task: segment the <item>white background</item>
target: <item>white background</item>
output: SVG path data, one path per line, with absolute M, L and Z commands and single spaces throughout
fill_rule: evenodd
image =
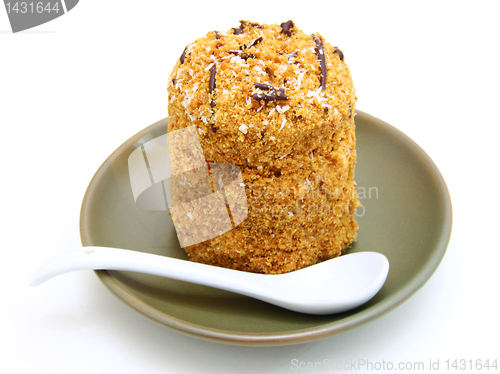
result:
M 498 161 L 500 61 L 498 7 L 496 1 L 438 2 L 299 1 L 167 2 L 163 1 L 83 0 L 68 14 L 49 23 L 12 35 L 5 10 L 0 7 L 0 77 L 2 268 L 0 272 L 2 307 L 0 311 L 2 349 L 0 372 L 61 373 L 293 373 L 292 360 L 301 363 L 329 360 L 341 363 L 363 359 L 375 362 L 425 362 L 440 360 L 440 371 L 445 371 L 447 359 L 499 359 L 499 245 L 496 236 L 499 222 Z M 307 33 L 319 32 L 344 52 L 357 88 L 358 108 L 391 123 L 415 140 L 433 158 L 448 184 L 454 208 L 454 229 L 446 256 L 433 277 L 416 295 L 392 312 L 364 326 L 321 341 L 285 347 L 242 347 L 206 342 L 168 330 L 138 315 L 106 290 L 92 271 L 67 274 L 34 289 L 27 286 L 30 275 L 45 258 L 79 245 L 79 209 L 86 187 L 98 167 L 119 145 L 141 129 L 167 116 L 167 77 L 186 44 L 214 29 L 225 30 L 238 25 L 240 18 L 263 23 L 279 23 L 291 19 Z

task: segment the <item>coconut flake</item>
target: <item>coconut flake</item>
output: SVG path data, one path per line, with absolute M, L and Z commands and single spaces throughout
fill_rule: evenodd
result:
M 308 69 L 298 69 L 297 72 L 297 76 L 291 79 L 290 82 L 294 85 L 296 90 L 299 90 L 301 86 L 303 78 L 306 73 Z
M 257 64 L 254 68 L 257 72 L 259 75 L 263 75 L 266 74 L 264 70 L 258 65 Z
M 243 59 L 238 55 L 235 55 L 231 57 L 230 60 L 231 63 L 238 63 L 239 65 L 243 65 L 244 62 L 245 64 L 245 60 Z
M 178 79 L 176 79 L 175 89 L 179 89 L 184 79 L 182 78 Z
M 288 66 L 287 64 L 283 64 L 278 67 L 277 71 L 279 74 L 283 74 L 287 70 Z
M 289 105 L 284 105 L 286 106 L 281 107 L 278 105 L 276 105 L 276 110 L 281 114 L 282 114 L 287 111 L 287 110 L 291 108 L 290 107 Z
M 280 128 L 280 130 L 285 126 L 286 122 L 286 117 L 283 117 L 282 122 Z
M 242 124 L 239 128 L 239 132 L 240 130 L 243 134 L 247 134 L 247 130 L 248 130 L 247 126 L 244 124 Z
M 205 71 L 208 71 L 214 64 L 214 62 L 211 63 L 204 68 Z
M 310 98 L 311 99 L 308 100 L 311 104 L 316 98 L 317 102 L 321 103 L 322 101 L 326 101 L 327 99 L 324 95 L 324 93 L 321 86 L 316 90 L 311 90 L 307 92 L 306 96 Z
M 288 59 L 288 63 L 291 64 L 295 62 L 295 58 L 297 57 L 297 52 L 291 52 L 293 53 L 289 53 L 285 54 Z

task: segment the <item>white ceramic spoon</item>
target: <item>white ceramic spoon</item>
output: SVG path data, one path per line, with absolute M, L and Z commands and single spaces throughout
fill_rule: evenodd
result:
M 49 261 L 38 269 L 30 281 L 31 286 L 36 286 L 54 277 L 70 271 L 90 269 L 97 270 L 114 270 L 136 272 L 169 278 L 221 289 L 252 297 L 284 308 L 299 312 L 318 315 L 338 313 L 350 310 L 365 303 L 378 293 L 385 281 L 389 270 L 389 262 L 384 255 L 374 252 L 362 252 L 345 255 L 293 272 L 277 275 L 270 275 L 251 273 L 202 264 L 168 257 L 121 249 L 102 247 L 84 247 L 60 255 Z

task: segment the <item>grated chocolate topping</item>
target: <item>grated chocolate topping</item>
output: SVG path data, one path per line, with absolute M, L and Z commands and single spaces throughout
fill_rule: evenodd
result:
M 246 52 L 244 52 L 240 50 L 229 50 L 228 52 L 232 54 L 233 54 L 237 55 L 246 61 L 247 59 L 251 58 L 255 58 L 257 57 L 253 54 L 250 54 Z
M 251 27 L 262 28 L 262 24 L 261 26 L 259 23 L 247 21 L 243 20 L 240 20 L 240 26 L 242 29 L 246 27 Z
M 342 51 L 337 47 L 334 47 L 334 53 L 336 53 L 339 57 L 342 62 L 344 59 L 344 55 Z
M 256 84 L 255 82 L 253 86 L 256 88 L 264 90 L 272 90 L 273 88 L 273 86 L 263 83 L 261 83 L 257 82 Z
M 263 39 L 264 38 L 260 37 L 256 39 L 253 39 L 249 44 L 244 47 L 247 49 L 248 49 L 256 45 L 262 41 Z
M 211 66 L 210 71 L 209 88 L 209 93 L 211 93 L 213 92 L 215 88 L 215 84 L 216 68 L 215 64 Z
M 212 65 L 210 69 L 209 88 L 209 94 L 213 93 L 215 89 L 216 65 Z M 216 133 L 217 129 L 214 125 L 213 120 L 214 120 L 214 116 L 212 115 L 210 122 L 210 126 L 213 133 Z M 210 104 L 212 109 L 214 109 L 216 105 L 215 102 L 215 97 L 212 97 L 211 100 Z
M 316 45 L 315 49 L 319 62 L 320 60 L 321 76 L 322 74 L 321 81 L 321 85 L 322 89 L 326 89 L 326 76 L 327 72 L 326 65 L 325 53 L 323 47 L 323 41 L 320 37 L 319 39 L 314 33 L 312 36 L 314 39 Z
M 209 94 L 211 94 L 214 92 L 215 88 L 215 84 L 216 68 L 215 64 L 213 65 L 212 65 L 210 69 L 209 88 Z M 211 108 L 214 108 L 215 106 L 215 99 L 216 98 L 212 97 L 211 102 Z
M 184 63 L 187 51 L 187 46 L 186 46 L 181 55 L 179 59 L 181 65 L 182 64 Z
M 233 32 L 234 30 L 234 35 L 238 35 L 243 34 L 243 29 L 241 27 L 240 25 L 240 27 L 232 28 Z
M 258 89 L 264 90 L 269 92 L 260 92 L 253 94 L 253 99 L 257 101 L 262 100 L 266 102 L 278 100 L 288 100 L 288 96 L 285 93 L 285 88 L 274 87 L 270 85 L 262 83 L 255 83 L 253 86 Z
M 289 21 L 281 23 L 282 33 L 283 33 L 288 36 L 291 36 L 292 34 L 292 30 L 290 30 L 293 26 L 294 28 L 294 24 L 292 20 L 289 20 Z

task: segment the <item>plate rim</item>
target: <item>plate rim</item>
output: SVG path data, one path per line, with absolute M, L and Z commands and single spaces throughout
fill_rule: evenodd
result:
M 360 110 L 356 110 L 356 115 L 365 119 L 390 132 L 406 142 L 406 146 L 420 155 L 426 165 L 430 167 L 437 182 L 438 190 L 442 196 L 444 210 L 443 229 L 430 260 L 418 274 L 418 281 L 412 282 L 378 308 L 369 308 L 350 316 L 344 320 L 327 323 L 318 326 L 302 329 L 277 332 L 264 332 L 260 333 L 224 330 L 195 324 L 161 312 L 122 287 L 118 281 L 112 276 L 113 271 L 97 270 L 95 273 L 108 290 L 127 305 L 140 314 L 153 321 L 172 330 L 191 336 L 205 340 L 235 345 L 266 346 L 298 344 L 323 339 L 361 326 L 392 311 L 421 289 L 432 276 L 439 266 L 446 252 L 450 240 L 452 228 L 452 206 L 450 194 L 443 176 L 429 155 L 413 140 L 397 128 L 380 119 Z M 92 241 L 89 231 L 89 216 L 88 212 L 92 194 L 100 177 L 105 171 L 105 165 L 111 162 L 119 156 L 125 148 L 140 141 L 153 128 L 167 123 L 168 118 L 164 118 L 143 129 L 121 144 L 100 166 L 92 178 L 85 192 L 80 211 L 80 238 L 83 246 L 97 245 Z

